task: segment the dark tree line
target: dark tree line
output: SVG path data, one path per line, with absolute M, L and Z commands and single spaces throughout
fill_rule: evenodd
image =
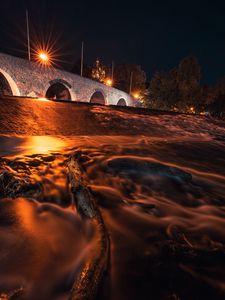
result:
M 207 111 L 213 113 L 220 113 L 225 111 L 225 77 L 217 82 L 215 85 L 207 86 L 201 86 L 201 77 L 202 73 L 200 64 L 195 56 L 188 56 L 182 60 L 178 66 L 167 72 L 156 72 L 150 82 L 149 87 L 143 94 L 142 102 L 145 107 L 164 110 L 172 110 L 174 111 L 196 113 Z
M 173 69 L 168 72 L 157 72 L 153 77 L 150 82 L 148 90 L 146 94 L 143 98 L 143 102 L 146 107 L 155 108 L 153 109 L 171 110 L 183 112 L 193 112 L 197 109 L 199 109 L 202 104 L 202 96 L 203 90 L 200 84 L 201 76 L 201 68 L 197 59 L 193 56 L 184 58 L 179 65 Z
M 141 91 L 145 90 L 146 86 L 146 75 L 144 71 L 142 69 L 140 65 L 132 64 L 117 64 L 115 65 L 114 74 L 114 86 L 117 88 L 129 93 L 131 87 L 131 93 L 136 93 L 136 92 L 140 93 Z
M 223 78 L 214 85 L 208 86 L 202 86 L 201 84 L 202 70 L 197 58 L 194 56 L 187 56 L 176 67 L 166 72 L 164 71 L 156 72 L 149 82 L 147 83 L 146 74 L 139 65 L 133 64 L 115 64 L 113 75 L 113 86 L 126 92 L 129 93 L 131 87 L 131 95 L 138 93 L 140 102 L 142 106 L 155 109 L 176 111 L 181 112 L 188 112 L 192 113 L 206 111 L 225 111 L 225 77 Z M 83 71 L 84 76 L 104 83 L 104 79 L 111 78 L 112 70 L 97 60 L 92 67 L 88 66 L 85 63 Z M 75 65 L 72 71 L 78 74 L 80 73 L 80 60 Z
M 214 85 L 204 87 L 204 97 L 205 103 L 204 101 L 205 110 L 208 111 L 213 114 L 220 115 L 221 113 L 225 113 L 225 77 L 221 79 Z
M 141 66 L 134 64 L 115 64 L 113 72 L 113 86 L 124 91 L 128 93 L 130 92 L 130 85 L 132 93 L 140 92 L 146 89 L 146 81 L 147 81 L 145 72 L 142 70 Z M 112 78 L 112 69 L 106 66 L 98 59 L 97 59 L 93 66 L 89 66 L 86 64 L 84 64 L 83 69 L 83 76 L 100 82 L 104 82 L 108 78 Z M 74 65 L 71 71 L 76 74 L 80 75 L 81 62 L 79 59 Z M 132 80 L 132 85 L 131 83 Z

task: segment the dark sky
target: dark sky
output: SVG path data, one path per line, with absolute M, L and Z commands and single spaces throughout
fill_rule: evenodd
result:
M 81 41 L 85 41 L 85 60 L 91 65 L 98 56 L 104 63 L 110 65 L 112 60 L 116 63 L 133 63 L 140 64 L 147 73 L 149 78 L 153 75 L 156 70 L 167 70 L 175 66 L 184 56 L 196 54 L 203 68 L 203 83 L 213 83 L 221 77 L 225 76 L 225 4 L 221 1 L 194 0 L 164 1 L 144 1 L 140 0 L 132 1 L 113 1 L 47 0 L 0 0 L 0 51 L 21 56 L 25 56 L 26 46 L 26 36 L 25 7 L 29 9 L 32 43 L 34 47 L 37 40 L 45 40 L 49 37 L 56 43 L 54 47 L 57 51 L 58 57 L 67 69 L 71 68 L 75 61 L 79 60 Z

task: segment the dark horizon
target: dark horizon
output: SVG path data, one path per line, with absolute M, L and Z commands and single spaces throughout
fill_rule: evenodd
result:
M 85 3 L 66 0 L 62 2 L 47 0 L 34 1 L 10 0 L 0 2 L 0 51 L 22 57 L 26 57 L 26 28 L 25 9 L 29 10 L 31 33 L 31 41 L 33 45 L 37 40 L 42 41 L 47 39 L 51 33 L 50 41 L 56 41 L 54 49 L 57 49 L 58 63 L 69 71 L 80 57 L 80 50 L 82 39 L 85 43 L 85 62 L 92 65 L 97 57 L 110 67 L 112 60 L 116 63 L 128 63 L 141 65 L 149 80 L 156 71 L 171 69 L 176 65 L 187 55 L 196 55 L 202 67 L 202 84 L 212 84 L 221 78 L 225 76 L 225 32 L 224 3 L 213 4 L 208 1 L 197 3 L 190 1 L 185 4 L 177 1 L 170 3 L 159 1 L 161 3 L 140 1 L 133 4 L 127 1 L 110 3 L 98 2 Z

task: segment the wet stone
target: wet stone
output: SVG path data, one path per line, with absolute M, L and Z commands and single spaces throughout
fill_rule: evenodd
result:
M 140 159 L 139 160 L 131 158 L 116 158 L 108 161 L 106 167 L 106 171 L 115 175 L 123 177 L 129 177 L 136 180 L 142 180 L 146 177 L 153 176 L 157 176 L 169 178 L 176 181 L 183 182 L 190 182 L 192 179 L 192 175 L 185 171 L 175 167 L 169 167 L 169 166 L 153 162 L 151 162 Z
M 9 167 L 17 172 L 21 173 L 24 172 L 28 173 L 29 174 L 31 173 L 29 167 L 25 162 L 21 161 L 13 160 L 15 161 L 9 161 L 8 164 Z
M 29 166 L 34 167 L 39 167 L 43 162 L 42 161 L 38 159 L 33 159 L 35 160 L 30 160 L 32 161 L 28 162 Z
M 55 160 L 55 156 L 53 155 L 49 156 L 44 157 L 43 155 L 42 160 L 45 162 L 53 162 Z
M 12 197 L 12 198 L 20 196 L 25 196 L 29 197 L 36 196 L 40 195 L 42 192 L 42 188 L 40 184 L 35 182 L 29 178 L 27 177 L 21 178 L 7 171 L 5 171 L 0 174 L 0 198 L 8 197 Z

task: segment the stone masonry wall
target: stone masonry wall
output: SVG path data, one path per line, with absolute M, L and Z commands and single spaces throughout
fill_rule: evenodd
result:
M 71 94 L 72 100 L 84 102 L 89 102 L 91 97 L 95 91 L 101 91 L 105 97 L 107 105 L 111 104 L 116 105 L 122 97 L 130 107 L 134 105 L 133 97 L 124 92 L 119 90 L 77 75 L 51 67 L 42 66 L 34 62 L 30 62 L 27 60 L 0 53 L 0 72 L 10 77 L 19 90 L 19 95 L 24 96 L 45 97 L 46 92 L 50 85 L 50 81 L 60 79 L 58 80 L 63 80 L 68 83 L 71 87 L 69 90 Z

